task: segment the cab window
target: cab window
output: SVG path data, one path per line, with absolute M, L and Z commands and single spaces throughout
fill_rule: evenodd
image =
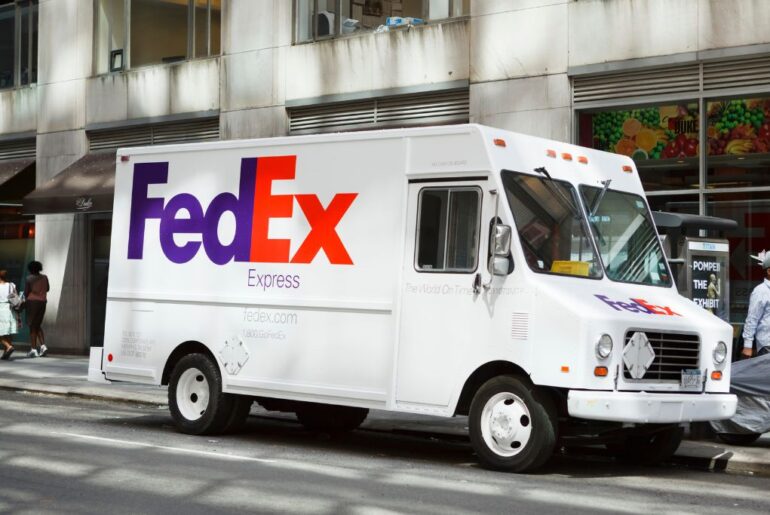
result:
M 417 271 L 428 272 L 451 272 L 466 273 L 475 271 L 477 267 L 480 227 L 481 191 L 477 188 L 426 188 L 420 191 L 418 206 L 416 264 Z

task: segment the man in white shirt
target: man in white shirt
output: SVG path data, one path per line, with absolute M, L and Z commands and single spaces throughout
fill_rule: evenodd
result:
M 740 355 L 748 358 L 753 356 L 753 345 L 756 340 L 757 355 L 760 356 L 770 352 L 770 251 L 764 257 L 762 264 L 765 275 L 763 282 L 756 287 L 751 294 L 748 312 L 743 330 L 744 346 Z

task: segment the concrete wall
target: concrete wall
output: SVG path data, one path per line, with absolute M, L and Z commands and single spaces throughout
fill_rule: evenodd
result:
M 95 76 L 92 59 L 94 14 L 92 0 L 44 0 L 40 1 L 39 54 L 39 84 L 0 92 L 0 134 L 38 131 L 38 183 L 47 180 L 87 152 L 86 126 L 218 109 L 223 139 L 284 135 L 288 130 L 285 102 L 324 96 L 469 80 L 472 121 L 563 140 L 572 140 L 569 67 L 770 42 L 770 11 L 765 0 L 473 0 L 469 18 L 380 34 L 371 33 L 308 44 L 292 45 L 292 2 L 288 0 L 228 0 L 222 4 L 222 57 L 138 68 L 121 73 Z M 37 217 L 36 253 L 51 278 L 52 289 L 46 325 L 53 348 L 86 350 L 87 223 L 83 215 L 53 215 Z

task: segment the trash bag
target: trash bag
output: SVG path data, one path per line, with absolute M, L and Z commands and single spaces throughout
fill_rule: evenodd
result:
M 736 414 L 730 419 L 710 422 L 711 427 L 716 433 L 727 434 L 744 434 L 753 433 L 760 434 L 770 431 L 770 353 L 760 357 L 740 361 L 732 364 L 730 391 L 738 396 L 738 403 Z

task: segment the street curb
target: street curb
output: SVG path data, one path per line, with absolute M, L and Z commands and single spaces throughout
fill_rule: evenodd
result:
M 115 392 L 115 394 L 100 392 L 89 391 L 89 388 L 76 389 L 54 385 L 47 385 L 36 383 L 27 383 L 22 386 L 13 384 L 9 384 L 5 381 L 0 381 L 0 390 L 13 391 L 20 393 L 41 394 L 52 395 L 62 397 L 77 398 L 87 400 L 96 400 L 153 406 L 166 406 L 167 402 L 159 401 L 154 395 L 141 393 L 134 393 L 130 394 L 131 399 L 127 399 L 126 392 Z

